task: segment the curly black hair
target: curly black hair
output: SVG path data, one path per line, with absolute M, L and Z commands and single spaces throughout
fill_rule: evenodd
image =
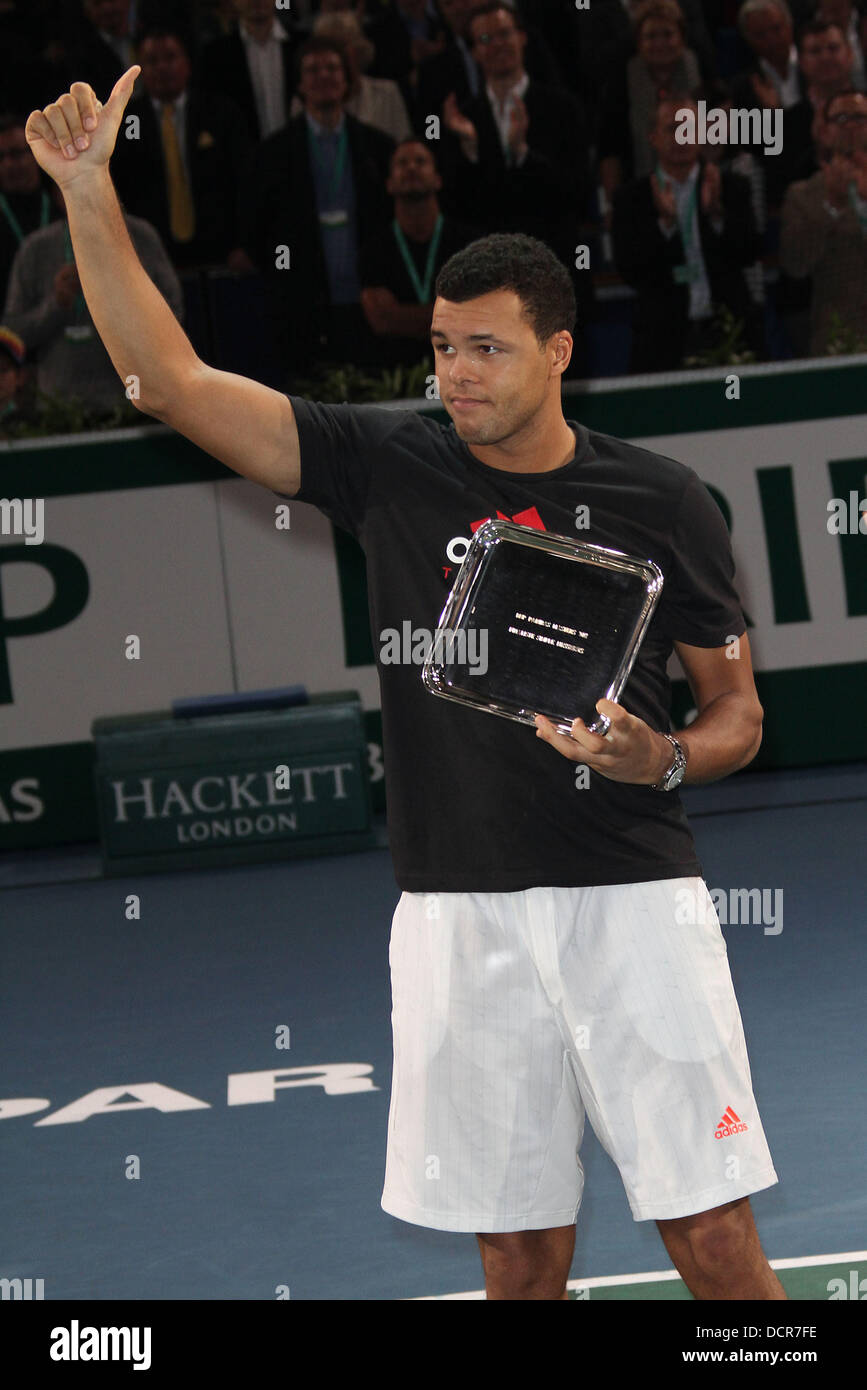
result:
M 455 254 L 441 267 L 435 282 L 435 295 L 458 304 L 498 290 L 511 290 L 520 298 L 525 318 L 533 329 L 541 348 L 557 330 L 573 331 L 577 314 L 575 291 L 569 272 L 547 244 L 536 238 L 522 233 L 494 233 L 474 241 Z

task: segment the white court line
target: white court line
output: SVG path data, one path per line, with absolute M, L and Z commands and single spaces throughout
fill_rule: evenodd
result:
M 676 1280 L 681 1277 L 676 1270 L 660 1271 L 570 1280 L 566 1287 L 570 1290 L 631 1285 Z M 802 1268 L 853 1262 L 867 1261 L 867 1251 L 854 1251 L 844 1253 L 780 1259 L 768 1261 L 772 1269 Z M 485 1300 L 485 1290 L 479 1290 L 445 1295 L 425 1296 L 407 1301 L 436 1301 Z

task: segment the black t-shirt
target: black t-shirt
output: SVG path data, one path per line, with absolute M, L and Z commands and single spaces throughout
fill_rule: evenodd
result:
M 575 458 L 547 473 L 511 474 L 479 462 L 453 428 L 417 411 L 364 404 L 329 405 L 290 395 L 300 438 L 301 487 L 295 498 L 312 504 L 357 539 L 366 553 L 371 631 L 382 695 L 383 752 L 390 843 L 398 886 L 409 891 L 518 891 L 529 887 L 614 884 L 702 874 L 680 795 L 613 781 L 591 770 L 587 787 L 576 786 L 576 766 L 536 736 L 534 727 L 448 701 L 426 691 L 418 664 L 382 664 L 380 634 L 405 624 L 434 633 L 459 567 L 446 553 L 455 537 L 471 537 L 473 524 L 499 513 L 546 530 L 655 561 L 665 575 L 662 594 L 623 692 L 621 705 L 659 731 L 670 730 L 670 685 L 665 668 L 674 640 L 701 647 L 720 647 L 747 629 L 733 580 L 734 564 L 725 519 L 692 468 L 567 420 L 577 437 Z M 576 531 L 576 506 L 589 506 L 590 527 Z

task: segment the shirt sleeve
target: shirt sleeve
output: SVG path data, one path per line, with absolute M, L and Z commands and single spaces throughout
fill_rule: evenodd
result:
M 696 473 L 691 470 L 678 510 L 672 536 L 672 558 L 669 572 L 666 576 L 660 606 L 660 616 L 671 639 L 700 647 L 723 647 L 733 637 L 746 632 L 746 623 L 734 579 L 735 565 L 728 528 L 719 506 Z
M 372 404 L 327 404 L 289 395 L 299 433 L 301 485 L 293 499 L 314 505 L 335 524 L 358 538 L 366 514 L 372 469 L 387 440 L 400 425 L 406 412 Z

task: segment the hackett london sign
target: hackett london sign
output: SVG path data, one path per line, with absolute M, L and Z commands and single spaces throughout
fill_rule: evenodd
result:
M 374 843 L 363 715 L 356 696 L 315 696 L 306 707 L 194 719 L 175 719 L 161 712 L 148 716 L 96 720 L 93 728 L 98 759 L 95 774 L 106 872 L 213 865 L 369 847 Z
M 184 775 L 169 777 L 156 775 L 108 781 L 113 840 L 122 845 L 124 830 L 139 844 L 162 850 L 182 845 L 245 840 L 249 838 L 322 833 L 323 829 L 343 822 L 339 802 L 352 806 L 357 800 L 350 789 L 359 772 L 356 762 L 346 761 L 288 767 L 289 791 L 276 788 L 277 775 L 274 768 L 200 775 L 200 768 L 189 768 Z M 355 828 L 355 817 L 351 815 L 348 828 Z

